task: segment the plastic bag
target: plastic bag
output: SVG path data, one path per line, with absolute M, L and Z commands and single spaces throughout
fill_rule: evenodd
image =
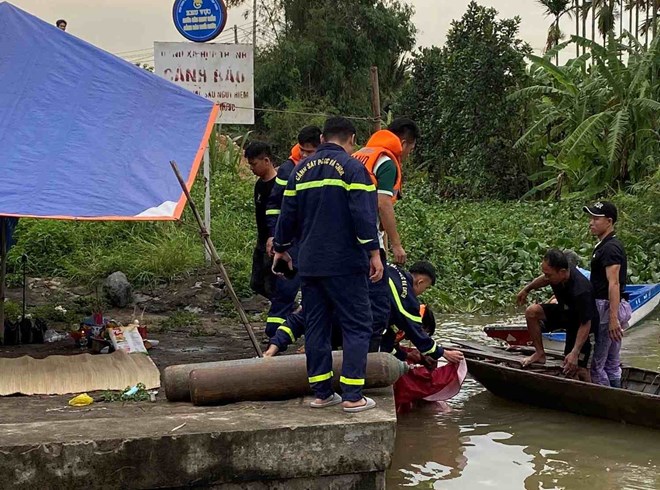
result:
M 44 334 L 44 342 L 49 343 L 65 340 L 67 337 L 67 335 L 56 331 L 51 329 L 48 329 Z

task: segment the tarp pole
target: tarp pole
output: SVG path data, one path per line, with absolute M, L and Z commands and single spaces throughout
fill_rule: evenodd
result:
M 207 145 L 204 155 L 204 159 L 203 174 L 205 186 L 204 215 L 204 224 L 207 231 L 210 235 L 211 229 L 211 211 L 210 188 L 210 159 L 209 148 Z M 207 246 L 205 249 L 205 258 L 207 263 L 211 264 L 211 256 Z
M 253 346 L 258 357 L 263 357 L 263 354 L 250 323 L 239 299 L 232 285 L 228 275 L 207 230 L 195 204 L 189 192 L 178 168 L 177 163 L 171 160 L 170 164 L 178 180 L 187 199 L 194 216 L 200 228 L 202 238 L 214 261 L 218 265 L 221 276 L 225 283 L 235 307 L 237 310 L 247 332 Z
M 6 286 L 6 274 L 7 252 L 7 247 L 6 218 L 0 216 L 0 342 L 4 343 L 5 306 Z

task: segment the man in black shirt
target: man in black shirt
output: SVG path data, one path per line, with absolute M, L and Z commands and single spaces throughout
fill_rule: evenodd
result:
M 272 261 L 266 251 L 266 243 L 270 235 L 266 220 L 266 207 L 268 199 L 275 183 L 276 171 L 273 164 L 273 158 L 270 146 L 263 142 L 256 141 L 249 144 L 245 150 L 245 155 L 251 170 L 258 178 L 254 188 L 254 200 L 257 231 L 257 242 L 253 253 L 250 286 L 253 291 L 269 299 L 274 289 L 275 277 L 271 270 Z
M 631 317 L 631 308 L 626 299 L 625 289 L 627 272 L 627 257 L 622 243 L 616 236 L 614 227 L 618 214 L 616 207 L 610 202 L 603 201 L 583 208 L 590 216 L 589 225 L 591 233 L 598 237 L 599 241 L 594 250 L 591 263 L 591 283 L 593 287 L 600 316 L 600 324 L 597 331 L 591 372 L 592 382 L 606 386 L 621 387 L 620 349 L 623 331 Z
M 517 300 L 519 305 L 524 304 L 530 291 L 551 285 L 557 304 L 535 304 L 528 307 L 525 314 L 528 329 L 536 352 L 522 362 L 524 366 L 534 363 L 545 363 L 546 358 L 542 340 L 542 331 L 541 322 L 545 323 L 543 331 L 566 329 L 565 359 L 563 365 L 565 374 L 573 376 L 577 374 L 581 380 L 590 381 L 589 371 L 587 369 L 591 352 L 591 344 L 589 336 L 600 323 L 592 286 L 588 279 L 573 267 L 569 267 L 565 254 L 561 250 L 551 249 L 543 257 L 542 268 L 543 274 L 527 285 L 518 293 Z

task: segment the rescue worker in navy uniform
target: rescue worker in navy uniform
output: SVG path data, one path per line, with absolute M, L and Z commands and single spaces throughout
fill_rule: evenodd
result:
M 388 328 L 382 339 L 381 352 L 391 352 L 402 361 L 408 358 L 407 352 L 397 348 L 400 341 L 405 338 L 411 341 L 421 354 L 409 359 L 416 364 L 424 364 L 430 368 L 435 368 L 437 359 L 444 357 L 448 362 L 457 363 L 464 357 L 459 351 L 446 351 L 439 347 L 431 337 L 432 333 L 435 329 L 434 318 L 430 308 L 424 308 L 424 313 L 417 297 L 436 283 L 436 270 L 429 262 L 421 261 L 414 264 L 408 272 L 394 265 L 386 266 L 385 269 L 391 306 Z M 287 350 L 288 346 L 302 336 L 305 330 L 303 313 L 291 314 L 289 323 L 279 329 L 271 340 L 269 348 L 264 353 L 264 357 L 271 357 Z
M 321 130 L 315 126 L 307 126 L 298 133 L 298 143 L 292 148 L 290 157 L 279 166 L 275 180 L 266 208 L 266 221 L 269 232 L 269 237 L 266 243 L 266 249 L 269 256 L 273 254 L 272 248 L 276 225 L 280 214 L 283 196 L 289 176 L 297 164 L 314 153 L 320 144 Z M 289 279 L 279 277 L 275 278 L 274 290 L 271 296 L 271 306 L 268 314 L 265 334 L 271 339 L 280 327 L 286 327 L 289 315 L 294 312 L 296 305 L 296 296 L 300 288 L 300 278 L 296 276 Z M 297 248 L 294 244 L 288 251 L 292 258 L 294 263 L 297 263 Z
M 399 235 L 393 206 L 401 198 L 402 174 L 402 162 L 412 153 L 420 134 L 418 127 L 412 120 L 405 118 L 396 118 L 387 129 L 375 132 L 364 147 L 353 155 L 364 164 L 377 190 L 378 198 L 378 221 L 381 258 L 385 263 L 386 254 L 385 233 L 392 251 L 394 263 L 405 264 L 406 254 Z M 387 281 L 385 279 L 370 285 L 370 297 L 374 322 L 374 331 L 369 351 L 375 351 L 379 349 L 382 335 L 388 325 L 390 307 Z
M 408 357 L 408 353 L 397 347 L 400 341 L 405 338 L 412 342 L 422 356 L 411 360 L 424 365 L 430 369 L 434 369 L 437 365 L 437 360 L 443 357 L 451 363 L 457 363 L 464 358 L 460 351 L 445 350 L 437 344 L 425 330 L 435 330 L 435 324 L 428 325 L 429 319 L 433 324 L 434 318 L 430 308 L 425 308 L 423 313 L 418 298 L 427 288 L 435 284 L 436 278 L 435 268 L 429 262 L 418 262 L 413 265 L 408 272 L 394 265 L 389 265 L 386 269 L 388 286 L 390 293 L 391 309 L 388 328 L 383 336 L 380 350 L 384 352 L 391 352 L 398 358 L 405 361 Z
M 275 290 L 276 277 L 271 270 L 272 265 L 271 258 L 267 253 L 266 246 L 269 235 L 266 218 L 266 209 L 268 199 L 275 183 L 276 171 L 273 165 L 274 160 L 270 145 L 264 142 L 254 141 L 245 148 L 244 156 L 247 160 L 251 170 L 258 178 L 254 188 L 254 196 L 255 216 L 257 231 L 257 241 L 253 253 L 250 286 L 255 293 L 270 299 Z
M 375 406 L 374 400 L 362 396 L 369 345 L 372 332 L 372 319 L 369 298 L 369 281 L 376 282 L 382 278 L 383 268 L 380 256 L 376 222 L 377 205 L 375 188 L 362 164 L 350 156 L 355 144 L 356 128 L 347 118 L 331 117 L 324 124 L 321 144 L 314 155 L 299 164 L 289 178 L 274 239 L 274 271 L 283 260 L 293 270 L 292 260 L 287 251 L 296 239 L 299 247 L 297 268 L 302 281 L 303 308 L 306 328 L 305 348 L 309 381 L 317 398 L 310 405 L 315 408 L 322 408 L 342 403 L 344 411 L 351 412 L 367 410 Z M 341 329 L 343 337 L 343 363 L 340 381 L 342 396 L 335 394 L 332 387 L 331 319 L 333 315 Z

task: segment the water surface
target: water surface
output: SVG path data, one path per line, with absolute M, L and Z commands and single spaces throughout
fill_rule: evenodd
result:
M 629 489 L 660 490 L 660 431 L 525 405 L 495 397 L 468 376 L 461 392 L 450 403 L 452 411 L 446 414 L 436 405 L 430 405 L 400 416 L 394 460 L 388 475 L 388 488 L 461 489 L 516 489 L 535 490 L 565 489 L 572 490 Z M 627 335 L 622 352 L 623 363 L 660 371 L 660 314 L 656 313 L 653 318 L 636 327 Z M 440 318 L 440 339 L 459 338 L 488 342 L 481 330 L 483 325 L 499 320 L 489 317 L 465 315 Z

